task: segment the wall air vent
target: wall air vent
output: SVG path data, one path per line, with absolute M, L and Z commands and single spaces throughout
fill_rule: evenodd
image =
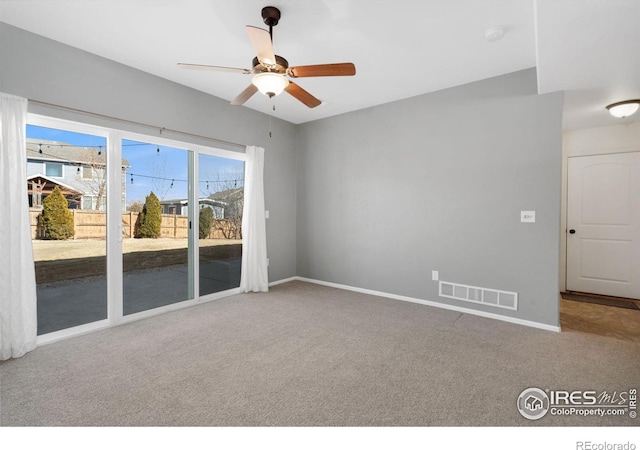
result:
M 491 289 L 448 282 L 444 281 L 439 281 L 439 296 L 449 298 L 501 308 L 513 310 L 517 310 L 518 306 L 518 294 L 513 292 Z

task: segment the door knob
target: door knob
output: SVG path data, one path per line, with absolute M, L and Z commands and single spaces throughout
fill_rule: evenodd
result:
M 571 234 L 575 234 L 576 230 L 575 232 L 575 229 L 570 229 L 569 232 Z

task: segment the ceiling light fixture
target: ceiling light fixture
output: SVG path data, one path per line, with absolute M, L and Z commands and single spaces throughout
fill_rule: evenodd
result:
M 605 107 L 613 117 L 620 118 L 624 118 L 632 115 L 637 112 L 640 107 L 640 99 L 633 100 L 628 100 L 614 103 Z
M 271 72 L 264 72 L 255 75 L 252 80 L 252 82 L 258 89 L 262 93 L 270 98 L 279 95 L 289 84 L 289 80 L 282 75 Z

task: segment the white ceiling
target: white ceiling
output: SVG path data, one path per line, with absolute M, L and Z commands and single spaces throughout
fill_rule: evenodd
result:
M 274 49 L 293 66 L 353 61 L 357 69 L 356 77 L 302 78 L 295 81 L 324 102 L 312 110 L 285 93 L 275 98 L 276 112 L 271 111 L 271 101 L 258 93 L 244 105 L 297 124 L 536 66 L 540 93 L 565 90 L 564 128 L 575 128 L 621 123 L 609 117 L 603 106 L 614 101 L 640 97 L 640 27 L 636 27 L 640 14 L 640 0 L 207 0 L 1 0 L 0 21 L 64 43 L 227 100 L 233 99 L 251 82 L 248 75 L 219 72 L 190 71 L 176 67 L 179 62 L 250 68 L 253 52 L 244 28 L 247 24 L 266 28 L 259 13 L 267 4 L 280 8 L 283 17 L 274 29 Z M 496 42 L 485 41 L 485 31 L 493 26 L 505 27 L 504 38 Z M 640 120 L 640 114 L 631 118 L 622 121 Z

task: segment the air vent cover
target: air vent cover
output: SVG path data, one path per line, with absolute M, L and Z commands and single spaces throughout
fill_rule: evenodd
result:
M 513 310 L 517 310 L 518 304 L 518 294 L 514 292 L 478 287 L 443 281 L 439 281 L 439 295 L 442 297 L 482 304 L 495 307 Z

